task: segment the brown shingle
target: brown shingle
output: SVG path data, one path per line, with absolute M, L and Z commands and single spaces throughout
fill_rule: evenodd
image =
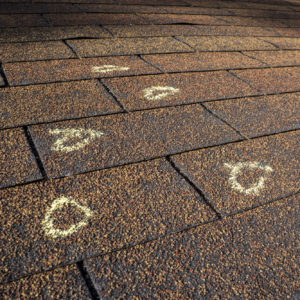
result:
M 62 27 L 30 27 L 10 28 L 0 29 L 0 42 L 20 42 L 39 41 L 56 40 L 72 38 L 85 37 L 85 38 L 89 37 L 94 38 L 111 37 L 111 35 L 105 30 L 98 26 L 64 26 Z
M 159 53 L 182 52 L 193 52 L 193 49 L 186 45 L 170 37 L 158 37 L 156 38 L 122 38 L 114 39 L 92 40 L 88 39 L 74 40 L 69 40 L 68 42 L 75 50 L 77 54 L 84 57 L 118 55 L 138 54 Z
M 4 69 L 9 82 L 12 85 L 23 85 L 37 83 L 46 83 L 51 82 L 84 79 L 107 77 L 146 74 L 153 74 L 161 72 L 149 65 L 136 56 L 121 56 L 119 57 L 111 57 L 89 58 L 61 60 L 42 61 L 32 62 L 10 63 L 4 64 Z M 20 72 L 20 70 L 26 70 L 26 72 Z
M 196 26 L 188 25 L 138 25 L 134 26 L 114 25 L 109 26 L 105 26 L 114 36 L 119 37 L 141 37 L 160 36 L 187 35 L 197 35 L 198 29 Z
M 65 12 L 67 13 L 76 12 L 80 12 L 80 9 L 76 6 L 71 4 L 61 3 L 42 3 L 44 4 L 38 3 L 33 3 L 35 4 L 29 3 L 0 3 L 0 12 L 4 14 L 12 14 L 17 13 L 15 14 L 21 13 L 19 14 L 32 13 L 30 14 L 38 13 L 36 14 L 45 13 L 54 13 L 56 12 L 61 13 Z
M 161 36 L 168 36 L 179 35 L 188 36 L 192 35 L 199 36 L 206 35 L 245 36 L 278 36 L 279 34 L 270 29 L 266 28 L 255 27 L 239 26 L 218 26 L 208 25 L 210 26 L 202 25 L 140 25 L 132 26 L 113 25 L 109 26 L 104 26 L 117 37 L 126 37 Z
M 278 93 L 295 91 L 299 91 L 300 87 L 300 83 L 299 79 L 300 73 L 300 68 L 295 67 L 293 68 L 276 68 L 247 70 L 229 71 L 235 74 L 242 79 L 247 81 L 251 83 L 251 85 L 265 93 Z
M 245 17 L 233 16 L 220 16 L 222 17 L 217 17 L 222 20 L 228 24 L 234 25 L 251 26 L 270 27 L 270 28 L 277 27 L 288 27 L 285 19 L 264 18 Z
M 19 43 L 4 43 L 0 44 L 0 59 L 4 62 L 24 61 L 29 60 L 57 59 L 68 58 L 76 57 L 69 48 L 63 42 L 59 41 L 50 41 L 48 42 L 41 42 Z
M 66 265 L 91 256 L 98 255 L 177 231 L 215 219 L 215 215 L 202 198 L 172 167 L 165 159 L 153 161 L 70 177 L 59 180 L 49 180 L 45 182 L 18 187 L 0 191 L 0 195 L 2 206 L 2 216 L 0 222 L 2 230 L 0 234 L 1 240 L 6 242 L 1 254 L 1 282 L 18 278 L 62 265 Z M 58 282 L 54 285 L 56 291 L 65 289 L 63 282 Z M 74 297 L 83 299 L 78 294 Z
M 212 102 L 203 104 L 238 130 L 244 135 L 250 137 L 254 137 L 260 135 L 271 134 L 294 129 L 300 129 L 300 94 L 290 93 L 292 94 L 283 94 L 279 95 L 249 98 Z
M 243 210 L 252 208 L 289 195 L 295 193 L 299 190 L 299 173 L 300 163 L 299 159 L 300 151 L 300 131 L 280 134 L 248 141 L 185 153 L 172 158 L 177 166 L 203 193 L 216 210 L 223 215 L 227 215 L 234 214 Z
M 204 15 L 196 15 L 166 14 L 140 14 L 145 20 L 151 23 L 156 24 L 172 24 L 177 23 L 198 24 L 202 24 L 221 25 L 225 25 L 229 23 L 218 18 L 212 16 Z
M 117 112 L 121 110 L 114 100 L 99 82 L 93 80 L 89 81 L 83 81 L 63 83 L 59 83 L 44 85 L 38 85 L 22 87 L 16 87 L 0 89 L 0 110 L 2 113 L 0 116 L 0 128 L 12 127 L 43 122 L 99 115 Z
M 124 106 L 127 110 L 133 110 L 157 107 L 188 103 L 198 102 L 208 100 L 212 100 L 239 97 L 247 95 L 258 95 L 257 91 L 249 86 L 249 85 L 224 71 L 219 72 L 187 73 L 182 73 L 167 75 L 143 76 L 124 78 L 104 79 L 103 82 Z
M 111 24 L 123 24 L 127 25 L 132 24 L 149 24 L 149 22 L 146 22 L 143 18 L 138 16 L 134 14 L 116 14 L 94 13 L 76 13 L 72 14 L 46 14 L 44 15 L 51 24 L 56 25 L 88 25 Z
M 210 36 L 206 37 L 177 37 L 181 40 L 188 44 L 192 47 L 199 51 L 230 51 L 251 50 L 276 50 L 277 48 L 269 43 L 267 43 L 254 37 L 227 37 L 217 36 L 213 37 Z
M 300 65 L 300 51 L 248 51 L 243 53 L 264 62 L 270 66 L 295 66 Z
M 36 14 L 26 14 L 22 15 L 16 14 L 7 15 L 3 14 L 0 14 L 0 20 L 1 20 L 0 24 L 0 28 L 3 27 L 13 27 L 34 26 L 45 26 L 48 24 L 40 15 Z
M 194 229 L 129 249 L 125 249 L 105 256 L 85 261 L 85 265 L 101 298 L 126 298 L 128 294 L 133 298 L 149 299 L 153 298 L 162 299 L 217 299 L 234 298 L 247 299 L 277 298 L 285 299 L 297 297 L 299 266 L 297 259 L 298 255 L 295 243 L 297 236 L 296 230 L 298 217 L 299 196 L 294 196 L 234 217 L 229 217 L 224 220 L 204 225 Z
M 62 176 L 134 162 L 179 152 L 240 139 L 238 134 L 222 122 L 212 116 L 198 104 L 186 106 L 123 114 L 63 122 L 34 126 L 30 128 L 35 143 L 42 157 L 47 172 L 50 177 Z M 87 139 L 84 130 L 94 130 L 103 132 L 101 136 Z M 75 133 L 82 130 L 82 136 L 79 142 L 72 135 L 75 128 Z
M 275 38 L 277 37 L 273 37 L 271 38 L 264 38 L 264 40 L 272 43 L 276 45 L 282 49 L 296 49 L 300 50 L 300 38 L 291 38 L 281 37 Z
M 78 269 L 76 264 L 62 268 L 58 268 L 54 270 L 34 275 L 12 282 L 0 286 L 0 291 L 2 299 L 18 299 L 27 298 L 32 299 L 36 298 L 67 299 L 72 299 L 76 298 L 85 299 L 90 299 L 90 294 L 86 285 Z M 21 227 L 24 226 L 23 224 L 17 225 Z
M 196 35 L 221 35 L 228 36 L 277 36 L 280 35 L 274 31 L 276 30 L 269 28 L 265 27 L 245 26 L 210 26 L 201 25 L 197 26 L 193 26 L 198 30 Z
M 243 68 L 260 67 L 266 65 L 254 59 L 244 56 L 240 53 L 236 52 L 202 52 L 200 53 L 192 53 L 172 54 L 144 55 L 143 58 L 147 61 L 161 69 L 166 72 L 194 71 L 209 70 L 219 70 L 226 69 Z

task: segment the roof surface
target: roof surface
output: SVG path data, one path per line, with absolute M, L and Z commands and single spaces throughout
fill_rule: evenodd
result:
M 0 292 L 2 299 L 113 299 L 296 299 L 300 298 L 299 271 L 296 248 L 299 235 L 300 79 L 300 2 L 293 0 L 236 1 L 162 0 L 55 0 L 24 1 L 0 0 L 0 167 Z

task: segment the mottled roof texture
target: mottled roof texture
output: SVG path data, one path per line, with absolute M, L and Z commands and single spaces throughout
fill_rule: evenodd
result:
M 300 0 L 253 0 L 249 1 L 197 0 L 44 0 L 32 1 L 0 0 L 0 291 L 0 299 L 300 299 L 299 260 L 296 249 L 299 243 L 300 95 Z

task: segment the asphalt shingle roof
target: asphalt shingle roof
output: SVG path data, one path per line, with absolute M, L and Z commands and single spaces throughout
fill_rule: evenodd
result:
M 0 299 L 125 299 L 230 299 L 299 299 L 299 269 L 296 246 L 299 239 L 299 229 L 300 108 L 300 2 L 296 0 L 232 1 L 168 0 L 57 0 L 22 1 L 2 0 L 0 7 Z

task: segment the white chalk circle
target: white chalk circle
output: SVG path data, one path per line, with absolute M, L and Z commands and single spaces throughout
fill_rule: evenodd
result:
M 93 215 L 93 211 L 87 207 L 83 206 L 71 198 L 68 198 L 63 196 L 54 200 L 51 206 L 47 211 L 44 219 L 42 222 L 42 226 L 44 231 L 47 236 L 54 238 L 58 238 L 65 237 L 74 233 L 78 231 L 82 227 L 87 225 L 89 220 Z M 65 230 L 57 228 L 55 228 L 54 224 L 54 220 L 53 213 L 58 210 L 62 209 L 67 204 L 73 205 L 82 212 L 84 213 L 83 219 L 79 222 L 70 226 L 69 228 Z
M 130 69 L 129 67 L 122 67 L 114 65 L 104 65 L 100 66 L 96 66 L 92 67 L 91 71 L 97 73 L 107 73 L 115 71 L 126 71 Z
M 234 190 L 236 190 L 247 195 L 259 195 L 260 191 L 265 187 L 265 182 L 268 178 L 268 176 L 273 170 L 270 166 L 266 165 L 262 165 L 261 163 L 254 161 L 253 162 L 249 161 L 247 162 L 239 162 L 235 164 L 225 163 L 223 164 L 226 168 L 230 169 L 230 173 L 229 182 Z M 260 170 L 264 171 L 265 175 L 266 176 L 260 176 L 258 179 L 251 187 L 247 188 L 243 187 L 238 181 L 238 175 L 239 177 L 244 169 L 253 170 L 257 169 Z
M 179 92 L 179 89 L 177 88 L 172 87 L 168 86 L 153 86 L 143 90 L 144 94 L 144 96 L 146 99 L 151 101 L 160 100 L 168 96 L 173 95 Z
M 89 144 L 94 140 L 97 138 L 99 138 L 105 134 L 103 132 L 89 129 L 80 129 L 70 128 L 66 128 L 64 129 L 50 129 L 49 132 L 52 135 L 60 136 L 56 140 L 51 148 L 51 150 L 55 151 L 66 152 L 70 152 L 78 150 L 84 147 Z M 80 139 L 75 144 L 71 145 L 67 145 L 67 143 L 71 143 L 72 139 Z

